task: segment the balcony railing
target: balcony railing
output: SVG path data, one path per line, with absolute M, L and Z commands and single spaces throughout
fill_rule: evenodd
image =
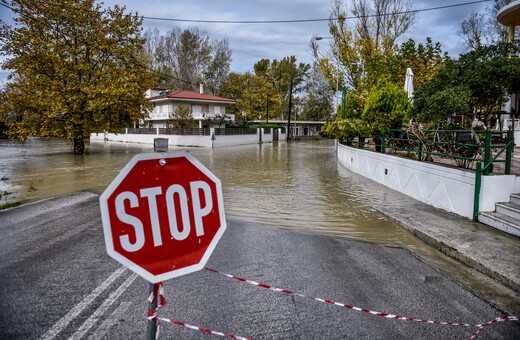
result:
M 208 112 L 192 112 L 193 118 L 197 120 L 211 120 L 220 119 L 222 114 L 223 113 Z M 148 120 L 168 120 L 172 116 L 174 116 L 174 112 L 168 112 L 166 113 L 150 113 Z M 235 121 L 235 114 L 224 113 L 227 121 Z

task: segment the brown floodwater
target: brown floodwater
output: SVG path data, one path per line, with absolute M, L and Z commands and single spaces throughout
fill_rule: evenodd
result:
M 447 257 L 418 239 L 395 224 L 374 208 L 384 200 L 401 205 L 409 205 L 413 209 L 414 200 L 348 170 L 337 163 L 334 140 L 308 140 L 215 148 L 170 148 L 170 152 L 187 149 L 222 181 L 226 218 L 261 225 L 339 236 L 394 246 L 402 246 L 411 250 L 425 261 L 464 284 L 474 292 L 497 305 L 509 309 L 510 295 L 504 293 L 486 278 L 465 266 Z M 89 190 L 101 194 L 120 171 L 135 154 L 153 152 L 152 145 L 108 142 L 91 142 L 88 155 L 74 156 L 69 142 L 58 139 L 32 138 L 24 142 L 0 140 L 0 204 L 21 199 L 36 200 L 81 190 Z
M 169 151 L 188 150 L 200 161 L 221 179 L 227 218 L 263 225 L 338 235 L 375 242 L 391 244 L 409 243 L 413 237 L 380 214 L 373 207 L 382 194 L 379 184 L 377 191 L 366 179 L 343 168 L 336 160 L 334 141 L 326 140 L 308 140 L 215 148 L 170 148 Z M 91 142 L 88 155 L 77 156 L 71 155 L 71 144 L 65 140 L 33 138 L 24 142 L 0 140 L 0 203 L 22 199 L 36 200 L 80 190 L 90 190 L 101 194 L 119 172 L 136 153 L 153 152 L 152 145 L 106 142 Z

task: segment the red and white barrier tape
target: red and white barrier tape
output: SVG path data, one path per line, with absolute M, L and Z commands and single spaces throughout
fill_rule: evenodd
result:
M 226 333 L 219 332 L 210 330 L 196 326 L 169 319 L 163 318 L 158 317 L 158 309 L 166 305 L 167 303 L 164 294 L 164 289 L 161 281 L 155 285 L 153 292 L 149 295 L 148 301 L 152 304 L 154 303 L 156 298 L 159 297 L 158 306 L 154 309 L 148 309 L 148 320 L 156 320 L 156 339 L 158 338 L 159 332 L 159 322 L 160 320 L 174 324 L 180 325 L 188 328 L 212 334 L 231 338 L 241 340 L 253 340 L 245 337 L 231 335 Z
M 149 303 L 153 305 L 158 297 L 159 298 L 157 307 L 154 309 L 148 309 L 148 320 L 156 320 L 156 328 L 155 337 L 157 340 L 159 333 L 159 322 L 160 318 L 158 318 L 158 310 L 167 304 L 164 294 L 164 290 L 162 282 L 158 282 L 160 283 L 155 284 L 153 290 L 150 295 L 148 299 Z
M 227 337 L 234 339 L 243 340 L 253 340 L 248 338 L 237 336 L 232 335 L 220 332 L 210 330 L 195 326 L 177 321 L 163 318 L 158 318 L 164 321 L 183 326 L 192 329 L 216 335 Z
M 475 338 L 484 327 L 497 322 L 510 321 L 519 321 L 520 317 L 514 316 L 506 316 L 498 317 L 488 322 L 480 324 L 456 323 L 425 320 L 378 312 L 341 303 L 329 300 L 317 298 L 283 289 L 278 288 L 257 282 L 245 279 L 205 267 L 206 270 L 234 279 L 253 285 L 275 291 L 305 298 L 324 303 L 326 303 L 350 309 L 375 315 L 387 318 L 394 319 L 426 323 L 444 325 L 471 327 L 479 327 L 477 331 L 470 339 L 471 340 Z

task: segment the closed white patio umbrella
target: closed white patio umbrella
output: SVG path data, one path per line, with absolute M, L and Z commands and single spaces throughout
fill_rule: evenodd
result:
M 406 77 L 404 85 L 404 90 L 407 92 L 409 101 L 412 102 L 413 102 L 413 91 L 414 93 L 413 81 L 414 75 L 411 68 L 407 68 L 406 73 Z

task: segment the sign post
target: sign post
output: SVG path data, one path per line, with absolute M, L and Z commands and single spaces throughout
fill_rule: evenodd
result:
M 150 318 L 147 323 L 147 335 L 146 339 L 149 340 L 155 340 L 157 336 L 156 330 L 157 328 L 157 320 L 155 319 L 150 320 Z M 158 299 L 156 298 L 150 302 L 149 303 L 149 310 L 156 310 L 158 305 Z M 152 295 L 156 289 L 157 284 L 153 283 L 149 283 L 149 295 Z
M 151 283 L 150 290 L 154 292 L 154 285 L 162 281 L 203 269 L 212 252 L 226 229 L 226 224 L 221 184 L 220 180 L 188 152 L 177 152 L 163 154 L 153 153 L 135 155 L 107 188 L 100 197 L 100 204 L 107 254 Z

